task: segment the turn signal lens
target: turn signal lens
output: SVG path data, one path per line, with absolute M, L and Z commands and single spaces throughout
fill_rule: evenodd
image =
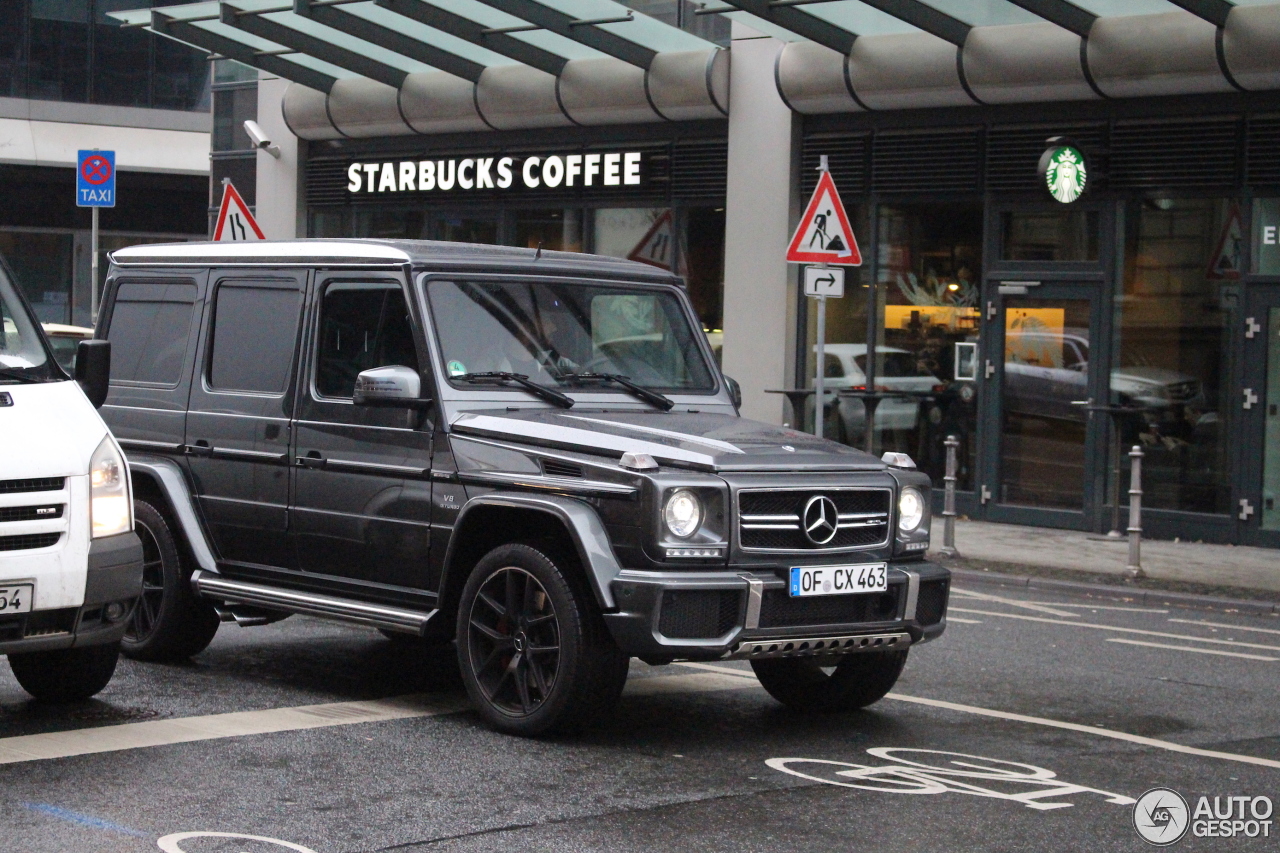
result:
M 89 474 L 90 482 L 91 520 L 92 538 L 98 538 L 120 534 L 132 529 L 132 516 L 124 460 L 108 435 L 101 442 L 91 457 Z
M 694 492 L 686 489 L 679 489 L 672 493 L 667 500 L 663 510 L 664 521 L 669 531 L 678 538 L 687 538 L 693 535 L 700 529 L 703 515 L 702 502 Z
M 908 487 L 902 490 L 899 500 L 899 517 L 898 526 L 900 532 L 909 533 L 917 529 L 923 520 L 925 509 L 924 498 L 917 489 Z

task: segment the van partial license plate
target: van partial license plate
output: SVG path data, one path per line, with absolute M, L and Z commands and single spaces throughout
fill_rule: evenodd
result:
M 887 563 L 875 563 L 850 566 L 810 566 L 790 568 L 790 579 L 789 592 L 791 597 L 800 597 L 870 593 L 887 591 Z
M 34 586 L 29 584 L 23 585 L 0 586 L 0 615 L 28 612 L 32 610 L 32 602 L 34 590 Z

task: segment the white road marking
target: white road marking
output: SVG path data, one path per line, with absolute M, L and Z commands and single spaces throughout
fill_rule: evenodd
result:
M 1088 622 L 1070 622 L 1023 615 L 951 607 L 947 610 L 981 615 L 994 616 L 1050 624 L 1090 628 L 1107 631 L 1137 634 L 1187 641 L 1211 643 L 1275 651 L 1280 651 L 1280 647 L 1220 639 L 1120 627 Z
M 946 618 L 947 623 L 976 624 L 983 624 L 982 620 L 965 619 L 948 615 Z
M 964 713 L 1078 732 L 1157 748 L 1179 753 L 1219 759 L 1280 769 L 1280 761 L 1252 756 L 1203 749 L 1186 745 L 1099 727 L 1020 714 L 891 692 L 884 698 Z M 690 666 L 742 677 L 750 677 L 750 672 L 706 664 L 680 663 L 679 666 Z
M 4 738 L 0 738 L 0 765 L 224 738 L 447 714 L 462 710 L 466 704 L 454 699 L 430 700 L 421 695 L 408 695 L 380 700 L 347 702 L 150 721 Z
M 1280 630 L 1262 628 L 1204 621 L 1170 618 L 1169 622 L 1194 625 L 1234 630 L 1248 631 L 1280 635 Z
M 951 592 L 982 601 L 997 603 L 1062 617 L 1079 618 L 1078 614 L 1048 606 L 984 593 L 979 593 L 969 590 L 953 587 Z
M 716 691 L 720 690 L 749 688 L 758 685 L 752 672 L 748 671 L 731 677 L 715 672 L 700 673 L 674 676 L 660 676 L 632 679 L 627 684 L 623 695 L 659 695 Z
M 1132 607 L 1110 606 L 1091 604 L 1071 604 L 1056 602 L 1053 606 L 1084 609 L 1155 614 L 1168 614 L 1170 611 L 1166 609 L 1157 609 L 1142 607 Z M 1035 602 L 1038 603 L 1048 603 L 1046 602 Z
M 1108 642 L 1172 650 L 1214 655 L 1225 656 L 1262 661 L 1276 661 L 1280 658 L 1210 649 L 1205 649 L 1167 644 L 1150 642 L 1120 638 L 1107 638 Z
M 300 853 L 317 853 L 311 849 L 295 843 L 261 836 L 222 832 L 181 832 L 168 835 L 158 839 L 157 844 L 160 850 L 166 853 L 185 853 L 179 842 L 194 838 L 217 838 L 249 840 L 267 843 Z

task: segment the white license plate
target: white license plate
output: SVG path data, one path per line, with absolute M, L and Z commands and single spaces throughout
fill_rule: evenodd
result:
M 882 592 L 887 591 L 887 563 L 878 563 L 849 566 L 811 566 L 790 568 L 790 597 L 801 597 Z
M 26 584 L 27 585 L 0 586 L 0 615 L 28 612 L 32 610 L 32 602 L 34 590 L 34 585 Z

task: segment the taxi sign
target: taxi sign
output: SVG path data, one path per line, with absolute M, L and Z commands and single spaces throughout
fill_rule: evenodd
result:
M 116 201 L 115 151 L 99 150 L 79 150 L 77 160 L 76 193 L 76 206 L 81 207 L 115 207 Z

